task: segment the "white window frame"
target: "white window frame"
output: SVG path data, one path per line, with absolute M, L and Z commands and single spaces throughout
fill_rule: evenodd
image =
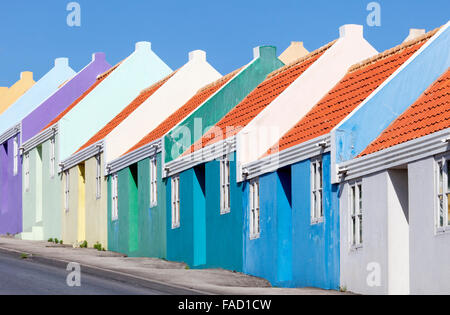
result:
M 157 206 L 157 183 L 158 185 L 157 178 L 157 160 L 156 156 L 152 158 L 149 160 L 150 166 L 150 207 L 154 207 Z
M 260 237 L 261 230 L 260 225 L 260 194 L 259 177 L 250 181 L 249 192 L 249 231 L 251 241 Z
M 220 214 L 223 215 L 230 213 L 231 209 L 230 203 L 231 199 L 230 194 L 230 160 L 225 156 L 220 161 Z
M 318 224 L 324 221 L 323 193 L 323 165 L 321 156 L 311 160 L 311 173 L 310 171 L 311 177 L 311 224 Z
M 64 172 L 65 178 L 65 191 L 64 189 L 65 202 L 64 206 L 66 214 L 68 211 L 69 213 L 70 191 L 70 172 L 71 171 L 67 170 Z
M 348 209 L 349 219 L 349 241 L 351 249 L 355 250 L 356 249 L 362 248 L 363 244 L 363 236 L 362 238 L 363 230 L 363 192 L 362 181 L 360 180 L 349 184 L 349 205 Z
M 29 192 L 30 188 L 30 153 L 28 152 L 24 154 L 24 179 L 25 191 L 28 192 Z
M 18 175 L 18 165 L 19 153 L 19 149 L 18 136 L 16 135 L 13 140 L 13 174 L 14 176 Z
M 449 170 L 450 164 L 449 162 L 450 156 L 444 156 L 438 160 L 437 164 L 436 181 L 436 209 L 435 213 L 436 229 L 437 233 L 441 233 L 450 232 L 450 219 L 448 211 L 449 205 L 450 193 Z
M 101 155 L 99 154 L 95 156 L 96 164 L 96 198 L 97 200 L 101 198 L 101 192 L 102 176 L 102 172 L 101 167 L 102 169 L 101 159 Z
M 177 175 L 172 177 L 171 182 L 171 209 L 172 225 L 172 229 L 175 229 L 180 228 L 181 224 L 180 223 L 180 177 L 181 176 Z
M 111 216 L 112 221 L 116 221 L 119 219 L 118 208 L 118 176 L 117 174 L 113 174 L 111 178 L 111 195 L 112 199 Z
M 50 138 L 49 157 L 50 178 L 54 178 L 55 174 L 55 163 L 56 159 L 55 154 L 55 137 Z

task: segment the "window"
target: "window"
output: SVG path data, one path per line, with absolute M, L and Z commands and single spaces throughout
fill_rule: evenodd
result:
M 54 137 L 50 139 L 50 146 L 49 150 L 50 150 L 49 154 L 50 162 L 49 160 L 50 176 L 52 178 L 54 178 L 55 172 L 55 139 Z
M 250 239 L 254 239 L 259 238 L 260 234 L 260 215 L 259 192 L 259 179 L 256 179 L 250 182 L 250 228 L 249 226 L 250 232 Z
M 27 191 L 28 192 L 30 188 L 30 168 L 29 153 L 26 153 L 24 156 L 24 177 L 25 191 Z
M 173 178 L 172 176 L 171 187 L 171 191 L 172 197 L 171 195 L 172 207 L 172 229 L 175 229 L 180 227 L 180 191 L 179 184 L 180 180 L 179 176 L 174 176 Z
M 13 156 L 13 173 L 15 177 L 18 173 L 18 161 L 19 149 L 18 140 L 18 136 L 17 136 L 14 138 L 13 147 L 14 152 L 13 150 L 14 155 Z
M 220 214 L 225 214 L 230 212 L 230 162 L 225 156 L 220 162 L 220 198 L 221 206 L 220 210 L 221 210 Z
M 68 170 L 64 172 L 65 176 L 65 211 L 68 212 L 69 210 L 69 202 L 70 184 L 70 175 L 69 170 Z
M 96 198 L 99 199 L 101 198 L 101 183 L 102 179 L 101 170 L 101 157 L 102 156 L 98 155 L 94 158 L 96 158 Z
M 442 159 L 438 164 L 438 200 L 437 223 L 437 227 L 439 231 L 443 231 L 450 228 L 450 205 L 449 201 L 450 195 L 450 179 L 449 175 L 450 171 L 450 164 L 447 159 Z
M 323 222 L 323 176 L 322 159 L 317 159 L 312 161 L 311 166 L 311 223 L 315 224 Z
M 154 158 L 150 159 L 150 206 L 154 207 L 155 206 L 157 205 L 157 161 L 155 156 Z
M 112 186 L 111 188 L 112 192 L 112 221 L 114 221 L 118 220 L 118 178 L 117 174 L 113 174 L 115 175 L 112 175 Z
M 363 214 L 362 191 L 362 186 L 361 182 L 350 185 L 350 240 L 351 246 L 356 248 L 362 246 L 363 240 L 363 236 L 362 231 L 363 225 L 362 212 Z

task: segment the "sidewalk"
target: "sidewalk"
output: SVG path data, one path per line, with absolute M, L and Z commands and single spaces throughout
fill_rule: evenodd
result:
M 64 265 L 70 262 L 75 262 L 81 265 L 82 270 L 88 268 L 91 272 L 96 272 L 118 277 L 126 277 L 139 282 L 146 281 L 172 286 L 181 290 L 186 289 L 193 290 L 201 294 L 240 295 L 333 295 L 342 293 L 335 291 L 331 291 L 309 288 L 294 289 L 278 288 L 272 288 L 266 280 L 234 272 L 219 269 L 197 270 L 186 269 L 186 264 L 170 262 L 158 259 L 146 258 L 128 258 L 116 253 L 108 252 L 101 252 L 94 249 L 85 249 L 75 248 L 39 241 L 26 241 L 5 237 L 0 237 L 0 251 L 15 252 L 19 254 L 24 253 L 45 263 Z

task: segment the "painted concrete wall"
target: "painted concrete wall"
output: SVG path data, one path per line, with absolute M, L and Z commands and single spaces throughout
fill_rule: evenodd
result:
M 206 53 L 202 51 L 194 51 L 189 54 L 189 62 L 182 67 L 160 88 L 131 114 L 105 138 L 105 154 L 108 162 L 119 157 L 128 150 L 130 143 L 136 143 L 140 140 L 169 116 L 193 97 L 199 89 L 212 82 L 217 80 L 222 76 L 206 61 Z
M 70 169 L 70 193 L 69 212 L 63 210 L 62 223 L 62 240 L 67 244 L 78 245 L 87 240 L 88 246 L 92 248 L 95 244 L 99 243 L 106 249 L 108 245 L 107 227 L 107 186 L 106 177 L 104 177 L 104 168 L 103 155 L 101 155 L 102 163 L 102 173 L 101 194 L 100 198 L 97 198 L 96 178 L 96 158 L 93 157 L 78 165 Z M 65 179 L 64 175 L 61 182 L 62 192 L 62 202 L 59 208 L 64 209 L 64 195 Z
M 78 166 L 69 170 L 69 188 L 70 192 L 69 197 L 69 208 L 67 211 L 64 206 L 65 202 L 64 189 L 65 191 L 65 183 L 66 179 L 64 173 L 60 182 L 61 189 L 60 187 L 61 194 L 59 200 L 61 200 L 60 207 L 62 214 L 61 233 L 61 237 L 65 244 L 77 244 L 83 241 L 79 239 L 79 219 L 80 213 L 79 205 L 80 207 L 79 196 L 79 175 L 80 175 Z
M 245 184 L 244 201 L 245 217 L 244 244 L 244 272 L 253 275 L 268 279 L 273 285 L 288 287 L 318 287 L 326 289 L 339 289 L 339 257 L 340 241 L 339 236 L 338 187 L 330 184 L 330 155 L 326 153 L 323 157 L 323 194 L 324 222 L 317 224 L 311 225 L 311 213 L 310 160 L 306 160 L 260 177 L 260 217 L 261 231 L 260 238 L 251 241 L 249 234 L 249 193 L 248 184 Z
M 68 58 L 60 58 L 55 60 L 55 66 L 36 83 L 0 116 L 0 134 L 1 134 L 20 121 L 27 115 L 36 108 L 51 95 L 58 90 L 59 86 L 76 74 L 75 71 L 70 68 Z
M 366 177 L 362 179 L 363 199 L 363 247 L 357 250 L 352 250 L 350 244 L 350 209 L 349 184 L 343 185 L 342 194 L 340 200 L 340 232 L 341 238 L 340 271 L 341 269 L 340 278 L 341 286 L 352 292 L 363 294 L 388 294 L 388 255 L 387 248 L 388 240 L 387 221 L 388 187 L 387 189 L 388 176 L 387 172 L 383 172 Z M 380 286 L 369 286 L 367 280 L 370 273 L 366 268 L 372 263 L 378 264 L 380 268 Z M 377 193 L 364 193 L 372 191 Z
M 202 136 L 207 130 L 213 126 L 241 101 L 266 78 L 269 73 L 284 65 L 276 56 L 276 48 L 271 46 L 255 47 L 254 60 L 204 103 L 164 137 L 165 157 L 165 163 L 169 162 L 177 158 Z M 188 134 L 185 130 L 189 130 Z
M 20 76 L 20 80 L 18 81 L 9 88 L 0 88 L 0 115 L 6 110 L 22 96 L 26 92 L 36 83 L 33 78 L 33 73 L 26 71 L 27 72 L 22 72 Z
M 210 268 L 221 268 L 241 272 L 243 271 L 243 240 L 244 236 L 242 232 L 244 216 L 242 203 L 243 193 L 242 184 L 237 183 L 235 174 L 236 164 L 235 153 L 231 153 L 228 157 L 230 161 L 230 213 L 220 215 L 220 163 L 217 161 L 212 161 L 205 164 L 206 177 L 206 212 L 206 262 L 205 267 Z
M 22 231 L 21 223 L 22 219 L 21 202 L 22 202 L 20 193 L 21 189 L 21 167 L 18 168 L 18 174 L 14 176 L 13 169 L 13 138 L 9 138 L 6 142 L 0 144 L 0 234 L 7 234 L 5 233 L 16 234 Z
M 436 178 L 437 171 L 435 162 L 433 156 L 413 163 L 410 163 L 408 167 L 409 181 L 409 213 L 410 235 L 410 276 L 411 294 L 448 294 L 450 291 L 450 284 L 448 280 L 450 277 L 450 232 L 443 235 L 436 235 L 435 230 L 436 224 L 435 213 L 437 197 Z
M 60 151 L 62 161 L 65 160 L 71 155 L 114 117 L 137 96 L 145 88 L 165 77 L 173 71 L 151 50 L 150 43 L 141 42 L 136 44 L 136 51 L 132 54 L 87 96 L 59 122 L 59 131 L 62 139 Z M 79 128 L 82 123 L 83 128 Z
M 22 193 L 23 203 L 23 232 L 21 236 L 22 239 L 37 240 L 46 240 L 50 238 L 56 238 L 61 239 L 61 215 L 62 211 L 61 202 L 61 179 L 55 166 L 55 174 L 52 178 L 50 171 L 50 139 L 39 146 L 34 148 L 29 152 L 30 178 L 30 187 L 28 191 L 24 186 Z M 55 153 L 56 161 L 58 161 L 58 151 L 56 147 Z M 58 135 L 56 135 L 56 146 L 58 143 Z M 42 216 L 37 215 L 42 210 Z M 39 157 L 38 151 L 41 153 Z
M 97 166 L 97 162 L 95 157 L 88 159 L 85 163 L 86 180 L 85 187 L 85 203 L 86 207 L 85 220 L 85 239 L 88 243 L 89 247 L 91 247 L 98 242 L 105 248 L 108 248 L 107 225 L 107 182 L 104 174 L 105 166 L 103 154 L 101 156 L 101 170 L 102 174 L 101 189 L 101 194 L 100 198 L 97 198 L 96 178 Z
M 129 209 L 137 209 L 137 190 L 138 184 L 137 177 L 133 177 L 136 173 L 137 166 L 134 166 L 135 169 L 129 168 L 124 169 L 118 172 L 118 187 L 119 195 L 118 204 L 119 202 L 118 220 L 112 221 L 112 202 L 111 198 L 108 198 L 108 246 L 109 250 L 125 254 L 132 257 L 135 255 L 139 248 L 138 239 L 138 218 L 137 211 L 133 211 Z M 111 196 L 111 177 L 108 177 L 108 196 Z
M 92 61 L 84 68 L 48 98 L 26 117 L 22 121 L 22 142 L 25 142 L 38 133 L 53 119 L 70 105 L 95 82 L 98 75 L 108 70 L 111 66 L 107 63 L 104 53 L 97 53 L 92 55 Z
M 238 140 L 239 162 L 245 164 L 257 160 L 287 132 L 340 81 L 352 65 L 378 53 L 363 37 L 363 27 L 358 25 L 345 25 L 340 28 L 340 38 L 312 65 L 276 99 L 268 106 L 239 133 Z
M 394 120 L 419 98 L 421 94 L 447 70 L 450 65 L 450 56 L 449 52 L 450 42 L 450 23 L 448 23 L 436 34 L 387 81 L 379 88 L 332 131 L 332 138 L 337 164 L 346 161 L 356 156 L 361 152 Z
M 108 192 L 108 227 L 109 250 L 125 253 L 130 256 L 141 257 L 167 258 L 166 247 L 166 185 L 161 176 L 161 168 L 158 166 L 158 191 L 157 204 L 150 206 L 150 187 L 149 166 L 150 160 L 147 158 L 130 167 L 119 172 L 119 177 L 118 187 L 120 199 L 126 198 L 122 196 L 132 196 L 134 199 L 127 202 L 120 202 L 119 207 L 119 219 L 115 222 L 111 222 L 111 196 Z M 137 240 L 133 246 L 133 251 L 130 246 L 130 237 L 129 233 L 130 225 L 135 225 L 131 228 L 136 231 Z M 138 187 L 136 192 L 135 180 L 130 180 L 131 168 L 134 168 L 138 175 Z M 161 163 L 161 154 L 157 154 L 157 162 L 160 167 Z M 107 192 L 111 191 L 110 182 L 109 183 Z M 134 217 L 137 219 L 130 222 L 130 217 Z

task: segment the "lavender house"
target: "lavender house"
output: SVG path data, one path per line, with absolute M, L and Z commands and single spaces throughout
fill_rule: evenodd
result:
M 48 73 L 31 89 L 5 112 L 0 118 L 0 154 L 0 234 L 16 234 L 22 232 L 25 219 L 22 215 L 22 158 L 20 154 L 20 144 L 32 137 L 37 133 L 57 115 L 68 106 L 95 82 L 97 76 L 107 70 L 110 66 L 106 61 L 103 53 L 94 54 L 92 62 L 77 74 L 69 67 L 68 60 L 64 58 L 57 59 L 54 68 Z

